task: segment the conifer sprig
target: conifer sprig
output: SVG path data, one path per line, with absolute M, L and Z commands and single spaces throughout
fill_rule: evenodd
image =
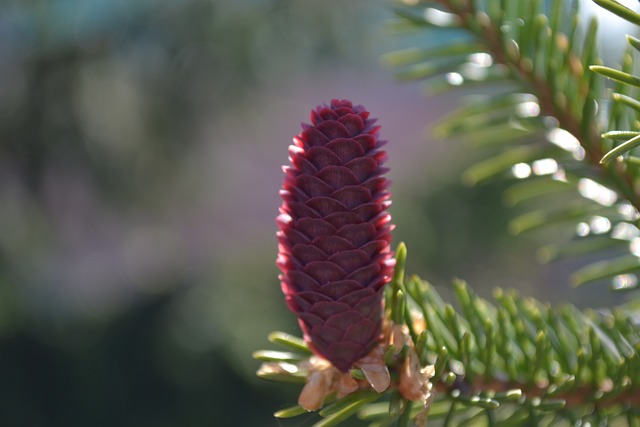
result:
M 391 389 L 383 393 L 365 389 L 336 401 L 329 397 L 315 427 L 331 425 L 353 415 L 371 422 L 370 426 L 391 425 L 406 420 L 416 426 L 428 414 L 429 420 L 443 419 L 450 425 L 467 425 L 470 419 L 484 419 L 488 425 L 522 425 L 523 420 L 541 419 L 547 422 L 563 420 L 601 423 L 623 415 L 640 423 L 640 331 L 628 310 L 582 311 L 571 305 L 555 307 L 512 291 L 494 290 L 493 301 L 479 297 L 464 281 L 456 280 L 453 284 L 458 309 L 444 302 L 433 286 L 413 275 L 396 284 L 396 294 L 388 287 L 386 307 L 403 307 L 405 325 L 412 327 L 423 322 L 427 327 L 414 344 L 425 363 L 434 365 L 434 399 L 427 411 L 420 405 L 413 406 Z M 266 363 L 257 374 L 268 381 L 304 382 L 308 351 L 300 339 L 276 332 L 269 340 L 287 352 L 256 352 L 253 357 Z M 276 418 L 296 416 L 307 412 L 297 406 L 276 413 Z M 400 363 L 401 353 L 387 361 L 390 370 Z M 404 277 L 401 262 L 396 269 L 396 277 Z M 397 310 L 388 309 L 387 319 L 398 315 Z M 355 378 L 363 378 L 356 369 L 350 373 Z M 274 364 L 287 370 L 274 368 Z
M 486 68 L 502 69 L 502 79 L 517 82 L 522 90 L 533 95 L 540 109 L 539 118 L 552 117 L 557 120 L 557 127 L 565 130 L 575 137 L 584 150 L 584 157 L 598 174 L 608 178 L 606 183 L 613 187 L 636 208 L 640 211 L 640 197 L 634 189 L 634 177 L 621 164 L 602 164 L 603 152 L 602 130 L 598 126 L 596 114 L 596 103 L 603 96 L 593 75 L 593 70 L 604 70 L 602 66 L 588 67 L 601 62 L 596 56 L 595 39 L 598 24 L 594 17 L 581 40 L 578 34 L 578 18 L 576 9 L 563 7 L 567 2 L 554 1 L 551 11 L 544 11 L 542 1 L 506 2 L 491 0 L 481 9 L 474 0 L 437 0 L 416 6 L 396 9 L 399 16 L 418 25 L 429 25 L 430 12 L 440 10 L 424 4 L 432 3 L 450 15 L 449 24 L 443 26 L 465 30 L 474 36 L 474 42 L 479 48 L 475 52 L 467 51 L 467 58 L 456 65 L 464 82 L 459 83 L 454 80 L 453 87 L 466 83 L 464 68 L 471 55 L 485 53 L 491 56 L 492 65 Z M 407 60 L 396 61 L 403 56 L 402 52 L 387 56 L 387 61 L 396 66 L 407 65 Z M 443 55 L 450 55 L 451 50 L 460 50 L 456 41 L 453 46 L 443 50 Z M 427 58 L 427 63 L 439 61 L 438 54 Z M 469 78 L 473 84 L 485 78 Z M 448 67 L 442 71 L 456 71 L 456 67 Z M 415 74 L 414 78 L 423 78 L 431 76 Z M 523 23 L 519 28 L 513 23 L 517 21 Z M 487 78 L 497 73 L 486 72 Z M 423 61 L 419 67 L 427 68 Z
M 638 288 L 640 232 L 636 225 L 640 203 L 640 142 L 638 135 L 639 102 L 637 77 L 633 75 L 633 50 L 640 46 L 636 39 L 628 37 L 629 51 L 624 56 L 620 70 L 602 65 L 596 45 L 597 20 L 593 18 L 586 27 L 580 22 L 576 2 L 520 2 L 456 0 L 435 0 L 397 8 L 402 27 L 422 31 L 452 31 L 457 34 L 447 46 L 436 49 L 414 48 L 388 54 L 385 61 L 396 68 L 400 77 L 426 80 L 428 86 L 440 91 L 444 88 L 494 86 L 493 96 L 480 95 L 444 119 L 434 130 L 440 138 L 462 137 L 488 154 L 486 159 L 468 169 L 462 178 L 469 185 L 500 177 L 511 178 L 515 182 L 505 195 L 506 202 L 530 209 L 509 224 L 509 230 L 516 235 L 547 227 L 559 227 L 558 238 L 540 249 L 539 258 L 543 263 L 568 256 L 598 255 L 600 260 L 577 271 L 571 278 L 574 285 L 610 281 L 615 290 L 629 291 Z M 599 4 L 633 23 L 637 14 L 613 0 L 600 0 Z M 599 73 L 615 82 L 611 102 Z

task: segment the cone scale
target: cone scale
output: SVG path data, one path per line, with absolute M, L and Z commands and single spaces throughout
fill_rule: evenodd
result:
M 345 372 L 370 351 L 380 339 L 384 285 L 390 281 L 394 263 L 390 249 L 392 224 L 387 209 L 390 204 L 388 188 L 391 182 L 384 177 L 386 154 L 381 148 L 386 142 L 378 138 L 379 128 L 363 106 L 354 106 L 349 100 L 332 100 L 330 105 L 322 105 L 311 111 L 311 124 L 302 124 L 303 129 L 289 148 L 290 165 L 284 167 L 285 177 L 281 195 L 283 201 L 277 218 L 279 250 L 277 264 L 281 271 L 280 280 L 288 307 L 297 317 L 307 343 L 312 351 Z

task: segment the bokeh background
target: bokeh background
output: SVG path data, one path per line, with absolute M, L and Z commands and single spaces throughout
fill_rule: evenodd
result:
M 2 0 L 0 10 L 0 426 L 119 426 L 123 427 L 311 425 L 311 416 L 286 423 L 273 419 L 271 413 L 296 400 L 296 388 L 264 383 L 253 377 L 259 363 L 251 359 L 251 351 L 269 346 L 265 336 L 274 329 L 298 334 L 295 318 L 287 311 L 277 281 L 275 223 L 287 147 L 312 107 L 337 96 L 365 105 L 380 120 L 390 159 L 396 243 L 405 240 L 409 249 L 408 271 L 429 279 L 447 294 L 451 277 L 464 277 L 486 296 L 494 286 L 514 287 L 545 300 L 606 303 L 607 291 L 576 292 L 565 285 L 571 264 L 542 268 L 535 263 L 536 239 L 509 237 L 506 224 L 518 212 L 504 207 L 501 183 L 465 189 L 459 178 L 461 171 L 481 155 L 457 141 L 433 141 L 428 127 L 454 107 L 460 94 L 427 96 L 421 83 L 398 83 L 379 60 L 381 54 L 416 42 L 441 44 L 441 34 L 394 34 L 386 23 L 393 15 L 388 0 L 78 0 L 34 1 Z

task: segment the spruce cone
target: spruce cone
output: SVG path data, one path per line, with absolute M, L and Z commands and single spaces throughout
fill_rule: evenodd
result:
M 378 139 L 379 128 L 363 106 L 353 106 L 349 100 L 332 100 L 329 106 L 319 106 L 311 112 L 312 125 L 302 124 L 303 129 L 289 148 L 291 166 L 284 166 L 285 176 L 283 188 L 280 193 L 283 201 L 277 221 L 280 229 L 278 233 L 279 253 L 277 264 L 283 273 L 280 278 L 287 305 L 297 315 L 307 343 L 315 353 L 325 358 L 344 373 L 368 353 L 380 339 L 382 312 L 382 289 L 390 280 L 394 263 L 390 249 L 391 233 L 390 216 L 386 210 L 390 204 L 388 189 L 391 182 L 381 175 L 389 169 L 381 167 L 386 160 L 386 152 L 379 149 L 387 142 Z

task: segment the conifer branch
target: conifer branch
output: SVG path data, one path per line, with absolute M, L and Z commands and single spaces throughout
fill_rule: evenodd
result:
M 498 289 L 494 293 L 495 303 L 479 297 L 462 281 L 455 281 L 453 285 L 459 309 L 444 303 L 433 286 L 414 276 L 395 283 L 396 293 L 388 287 L 385 318 L 404 322 L 415 338 L 407 341 L 424 366 L 431 364 L 433 375 L 432 403 L 416 405 L 414 411 L 397 391 L 399 387 L 396 371 L 404 365 L 409 353 L 390 346 L 385 352 L 396 356 L 383 358 L 392 376 L 390 388 L 382 395 L 367 391 L 368 387 L 335 403 L 329 397 L 327 409 L 319 411 L 326 419 L 316 425 L 322 426 L 333 421 L 333 406 L 355 408 L 348 414 L 381 423 L 409 419 L 417 425 L 428 414 L 430 420 L 444 417 L 457 425 L 464 425 L 470 413 L 481 414 L 496 421 L 520 425 L 518 418 L 525 409 L 529 420 L 538 417 L 593 420 L 599 417 L 615 417 L 626 412 L 640 410 L 640 331 L 627 311 L 618 310 L 610 312 L 581 311 L 571 305 L 551 307 L 536 300 Z M 282 333 L 269 338 L 273 343 L 286 348 L 288 352 L 255 352 L 254 357 L 265 362 L 258 375 L 268 380 L 295 382 L 302 380 L 309 375 L 308 351 L 299 340 Z M 275 415 L 282 418 L 302 414 L 298 406 Z M 363 371 L 356 369 L 350 372 L 354 378 L 364 380 Z M 402 263 L 396 268 L 395 277 L 403 278 Z M 389 403 L 371 403 L 388 395 Z M 413 412 L 409 416 L 399 407 Z
M 586 158 L 592 167 L 601 171 L 603 175 L 608 177 L 620 192 L 636 209 L 640 211 L 640 196 L 634 189 L 634 179 L 622 163 L 603 164 L 599 161 L 603 158 L 601 130 L 596 124 L 596 117 L 585 117 L 574 113 L 567 105 L 568 101 L 563 93 L 552 88 L 546 76 L 535 73 L 531 60 L 522 56 L 514 40 L 512 45 L 504 43 L 500 33 L 500 23 L 493 22 L 490 16 L 484 12 L 475 10 L 473 0 L 435 0 L 458 17 L 463 26 L 483 43 L 496 62 L 505 66 L 511 71 L 513 77 L 527 86 L 531 93 L 536 94 L 542 114 L 556 118 L 560 127 L 572 134 L 580 143 L 585 151 Z M 589 95 L 589 86 L 590 78 L 584 74 L 594 74 L 575 52 L 568 50 L 569 40 L 565 33 L 552 34 L 552 43 L 565 54 L 569 72 L 582 85 L 577 90 L 584 102 L 595 102 Z

